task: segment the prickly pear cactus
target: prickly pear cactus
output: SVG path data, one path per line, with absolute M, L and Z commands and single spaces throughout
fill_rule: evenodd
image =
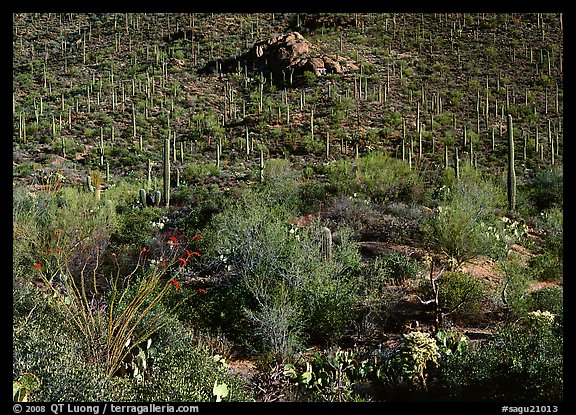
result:
M 13 380 L 13 402 L 26 402 L 29 400 L 29 396 L 30 392 L 34 391 L 40 388 L 41 383 L 38 377 L 32 373 L 27 372 L 22 374 L 17 380 Z

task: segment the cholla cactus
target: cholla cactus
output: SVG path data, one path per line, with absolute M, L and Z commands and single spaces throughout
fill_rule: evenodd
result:
M 425 332 L 415 331 L 403 335 L 403 343 L 400 356 L 404 373 L 407 375 L 413 386 L 426 389 L 426 376 L 425 372 L 426 368 L 429 363 L 438 366 L 439 351 L 437 343 L 430 333 Z
M 531 325 L 536 326 L 549 326 L 553 324 L 555 320 L 555 315 L 548 311 L 544 311 L 538 310 L 537 311 L 529 312 L 527 317 Z

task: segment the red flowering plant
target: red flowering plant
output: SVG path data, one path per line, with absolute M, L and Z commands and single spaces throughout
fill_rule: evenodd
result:
M 134 347 L 149 338 L 163 326 L 167 320 L 163 317 L 170 315 L 187 297 L 180 291 L 182 283 L 181 276 L 185 274 L 190 261 L 201 254 L 196 251 L 190 251 L 175 235 L 169 235 L 162 241 L 160 250 L 154 252 L 145 246 L 140 249 L 136 264 L 128 275 L 121 275 L 119 267 L 117 275 L 105 276 L 101 270 L 101 253 L 99 249 L 85 259 L 85 263 L 79 272 L 72 271 L 67 262 L 68 256 L 61 251 L 57 244 L 44 250 L 40 259 L 33 264 L 33 270 L 53 292 L 68 314 L 71 320 L 83 335 L 88 359 L 105 365 L 106 371 L 109 376 L 124 372 L 125 363 Z M 159 309 L 155 307 L 173 290 L 178 291 L 180 297 L 172 307 Z M 104 279 L 109 285 L 105 295 L 100 287 Z

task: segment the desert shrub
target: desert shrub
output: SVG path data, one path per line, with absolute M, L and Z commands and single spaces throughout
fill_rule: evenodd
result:
M 535 280 L 544 281 L 562 281 L 563 277 L 563 264 L 562 260 L 552 253 L 548 252 L 544 252 L 530 258 L 529 263 L 530 272 Z
M 541 224 L 543 233 L 544 245 L 543 249 L 549 254 L 557 257 L 561 262 L 563 258 L 563 240 L 564 242 L 563 233 L 563 210 L 559 208 L 553 208 L 540 213 Z
M 527 194 L 529 200 L 536 211 L 540 212 L 555 207 L 562 207 L 563 203 L 563 170 L 561 166 L 553 166 L 543 170 L 539 171 L 523 186 L 519 190 Z
M 137 247 L 149 245 L 153 227 L 153 223 L 157 222 L 165 213 L 163 208 L 154 206 L 140 207 L 135 206 L 125 208 L 120 216 L 118 225 L 114 230 L 111 236 L 112 241 L 119 245 L 131 245 Z
M 182 171 L 181 175 L 182 179 L 188 182 L 192 183 L 198 180 L 204 179 L 204 178 L 218 174 L 218 169 L 214 163 L 189 163 Z
M 560 322 L 562 322 L 563 316 L 563 287 L 557 286 L 550 286 L 530 293 L 530 307 L 531 311 L 535 311 L 539 310 L 544 311 L 548 311 L 558 316 Z
M 171 319 L 158 333 L 156 337 L 156 351 L 148 378 L 140 383 L 128 378 L 123 378 L 117 381 L 120 387 L 117 391 L 117 396 L 115 400 L 147 402 L 151 401 L 166 402 L 176 401 L 181 402 L 212 402 L 216 399 L 212 391 L 215 384 L 226 384 L 229 394 L 222 400 L 247 402 L 254 400 L 244 380 L 230 372 L 225 360 L 217 359 L 205 348 L 196 346 L 193 334 L 176 319 Z
M 92 193 L 84 192 L 78 189 L 67 187 L 63 187 L 59 189 L 35 193 L 15 192 L 14 197 L 13 215 L 14 235 L 14 258 L 16 264 L 21 264 L 30 268 L 40 258 L 48 253 L 59 251 L 69 256 L 69 266 L 74 270 L 82 267 L 87 257 L 97 250 L 104 251 L 108 245 L 111 232 L 117 221 L 114 201 L 97 200 Z
M 256 335 L 253 327 L 244 310 L 257 308 L 258 304 L 246 286 L 239 279 L 223 280 L 216 280 L 213 286 L 208 290 L 206 295 L 194 297 L 180 306 L 177 311 L 179 317 L 183 320 L 187 321 L 200 332 L 212 335 L 218 335 L 222 334 L 233 343 L 238 355 L 254 355 L 264 348 L 262 339 Z
M 192 335 L 174 317 L 165 317 L 164 327 L 153 336 L 155 351 L 153 359 L 148 356 L 148 367 L 145 378 L 137 378 L 129 376 L 109 376 L 101 365 L 86 359 L 78 345 L 82 340 L 59 305 L 53 300 L 36 292 L 14 303 L 13 369 L 15 376 L 27 372 L 35 374 L 41 382 L 41 387 L 30 395 L 30 400 L 43 402 L 112 401 L 200 401 L 205 402 L 214 401 L 212 390 L 215 382 L 228 385 L 229 395 L 223 400 L 240 401 L 254 400 L 243 381 L 229 372 L 226 366 L 216 359 L 205 349 L 194 346 Z
M 319 207 L 325 202 L 328 194 L 327 184 L 314 180 L 310 180 L 301 186 L 300 191 L 299 198 L 301 202 L 301 214 L 307 214 L 317 212 Z
M 31 394 L 30 400 L 48 402 L 89 400 L 90 401 L 107 401 L 112 394 L 113 386 L 107 377 L 104 368 L 89 363 L 77 344 L 83 342 L 78 332 L 69 323 L 67 317 L 57 302 L 36 291 L 14 303 L 13 334 L 13 370 L 15 374 L 30 372 L 36 375 L 42 383 L 39 390 Z
M 504 257 L 508 247 L 514 240 L 514 235 L 505 231 L 505 223 L 498 219 L 497 211 L 505 205 L 505 195 L 496 185 L 483 178 L 473 168 L 463 169 L 460 180 L 455 183 L 453 188 L 446 188 L 441 196 L 442 200 L 435 212 L 423 226 L 425 238 L 432 248 L 445 254 L 451 258 L 457 268 L 464 263 L 468 262 L 481 255 L 488 255 L 496 259 Z
M 361 157 L 357 160 L 359 181 L 364 192 L 368 195 L 375 201 L 379 203 L 385 203 L 393 201 L 400 201 L 408 203 L 417 203 L 421 201 L 423 189 L 423 185 L 417 172 L 411 169 L 407 163 L 401 160 L 390 157 L 383 153 L 377 152 L 373 152 Z
M 484 288 L 481 281 L 466 273 L 462 272 L 448 272 L 440 276 L 438 281 L 439 285 L 439 300 L 441 307 L 450 310 L 457 310 L 463 312 L 474 312 L 479 310 L 484 293 Z
M 243 292 L 247 290 L 254 306 L 244 308 L 245 316 L 273 353 L 281 356 L 289 353 L 306 339 L 317 341 L 329 339 L 342 333 L 352 316 L 349 310 L 356 300 L 352 274 L 360 266 L 358 253 L 345 234 L 341 235 L 340 245 L 334 245 L 332 260 L 328 262 L 322 255 L 319 227 L 313 224 L 308 229 L 294 228 L 289 222 L 291 215 L 283 206 L 271 205 L 269 201 L 262 199 L 259 193 L 246 192 L 241 199 L 216 216 L 206 231 L 207 247 L 209 254 L 226 262 L 228 279 L 240 281 Z M 228 303 L 225 308 L 241 309 L 244 304 Z
M 338 159 L 329 162 L 325 167 L 325 171 L 329 182 L 328 189 L 332 195 L 338 195 L 351 196 L 357 193 L 360 193 L 361 189 L 356 177 L 357 171 L 355 166 L 351 160 L 345 159 Z
M 162 301 L 174 286 L 178 289 L 178 278 L 192 255 L 180 246 L 176 238 L 170 238 L 165 247 L 158 257 L 146 258 L 147 249 L 142 248 L 137 263 L 128 275 L 114 274 L 109 275 L 101 270 L 100 264 L 101 260 L 98 252 L 92 257 L 87 258 L 82 268 L 76 272 L 69 264 L 70 256 L 65 253 L 52 253 L 34 266 L 34 273 L 66 312 L 68 318 L 81 335 L 79 347 L 87 360 L 103 368 L 109 377 L 121 369 L 124 361 L 134 347 L 155 333 L 161 327 L 163 315 L 169 314 L 173 310 L 160 307 Z
M 458 271 L 450 271 L 441 274 L 437 281 L 439 305 L 445 313 L 459 315 L 477 312 L 480 308 L 482 301 L 485 296 L 485 286 L 481 281 L 466 273 Z M 426 300 L 431 299 L 435 297 L 430 281 L 427 279 L 422 279 L 419 284 L 417 290 L 422 298 Z
M 507 261 L 503 261 L 499 264 L 503 274 L 503 285 L 501 288 L 501 298 L 515 316 L 522 316 L 531 310 L 531 303 L 530 298 L 527 294 L 529 286 L 532 281 L 529 270 L 512 259 Z
M 420 267 L 418 261 L 403 253 L 395 252 L 390 252 L 380 257 L 376 258 L 374 266 L 377 276 L 377 278 L 391 283 L 400 284 L 404 283 L 408 279 L 414 279 L 417 277 Z
M 278 204 L 283 206 L 290 211 L 297 212 L 301 209 L 300 196 L 300 174 L 292 166 L 288 159 L 277 159 L 265 160 L 264 178 L 265 183 L 262 189 L 262 197 L 267 198 L 270 204 Z
M 223 210 L 228 200 L 235 196 L 230 192 L 226 191 L 217 186 L 188 186 L 182 188 L 178 193 L 177 201 L 181 206 L 179 210 L 180 216 L 177 221 L 177 227 L 191 237 L 197 233 L 199 229 L 203 229 L 210 221 L 214 215 Z
M 447 359 L 441 370 L 442 393 L 451 399 L 465 401 L 500 401 L 504 399 L 510 402 L 557 402 L 563 400 L 563 337 L 561 327 L 549 314 L 534 312 L 515 323 L 505 324 L 497 328 L 493 338 L 482 343 L 464 355 Z

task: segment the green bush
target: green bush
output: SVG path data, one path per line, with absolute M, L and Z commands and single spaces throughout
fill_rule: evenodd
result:
M 222 363 L 215 360 L 206 349 L 195 346 L 193 336 L 175 318 L 165 317 L 164 327 L 153 337 L 156 350 L 145 377 L 139 379 L 123 376 L 107 376 L 103 367 L 93 361 L 87 360 L 78 345 L 82 343 L 82 339 L 71 324 L 58 303 L 41 294 L 33 293 L 14 303 L 13 338 L 13 370 L 16 375 L 28 372 L 35 374 L 41 382 L 41 387 L 29 395 L 30 401 L 36 402 L 119 401 L 168 401 L 209 402 L 215 400 L 212 390 L 215 382 L 228 385 L 229 393 L 226 401 L 253 401 L 252 396 L 244 381 L 230 372 Z
M 153 364 L 148 379 L 140 383 L 124 378 L 119 381 L 121 387 L 117 392 L 117 400 L 147 402 L 153 401 L 164 402 L 215 402 L 213 388 L 215 384 L 225 384 L 230 392 L 224 401 L 246 402 L 255 400 L 245 381 L 231 372 L 225 363 L 214 358 L 206 348 L 195 346 L 194 336 L 189 330 L 185 329 L 179 321 L 173 319 L 159 332 Z
M 410 169 L 409 165 L 405 161 L 393 158 L 383 153 L 377 152 L 373 152 L 361 157 L 357 160 L 358 170 L 358 180 L 365 194 L 372 198 L 375 202 L 384 204 L 393 201 L 398 201 L 411 204 L 422 202 L 424 186 L 416 170 Z
M 341 235 L 341 243 L 333 246 L 332 261 L 326 261 L 322 253 L 320 240 L 321 236 L 318 223 L 304 229 L 293 227 L 289 222 L 291 215 L 282 205 L 275 205 L 261 197 L 259 193 L 246 191 L 242 198 L 215 217 L 206 232 L 207 250 L 208 254 L 226 264 L 226 274 L 228 279 L 240 281 L 243 292 L 248 291 L 255 307 L 245 308 L 244 312 L 255 331 L 265 341 L 270 351 L 278 355 L 288 354 L 301 343 L 307 339 L 315 342 L 328 340 L 342 333 L 352 318 L 350 309 L 357 300 L 353 275 L 359 269 L 360 258 L 356 249 L 350 242 L 345 231 Z M 222 312 L 230 307 L 236 310 L 241 309 L 243 304 L 226 303 Z
M 113 391 L 113 385 L 107 377 L 104 368 L 91 364 L 78 346 L 83 341 L 79 334 L 69 323 L 67 317 L 57 302 L 44 295 L 33 292 L 13 304 L 14 311 L 13 326 L 13 369 L 15 373 L 32 372 L 41 380 L 41 388 L 30 396 L 31 401 L 49 402 L 74 401 L 105 401 L 110 399 Z
M 439 290 L 439 298 L 440 306 L 448 310 L 456 310 L 460 312 L 475 312 L 479 310 L 484 293 L 484 286 L 480 280 L 464 272 L 447 272 L 438 278 Z
M 557 286 L 550 286 L 530 293 L 530 307 L 531 311 L 538 311 L 536 310 L 548 311 L 559 316 L 562 320 L 563 312 L 563 287 Z
M 528 269 L 512 260 L 500 262 L 500 266 L 503 272 L 504 283 L 501 289 L 502 299 L 515 316 L 522 316 L 532 309 L 529 295 L 527 295 L 529 286 L 532 281 L 529 269 Z
M 417 260 L 412 259 L 406 254 L 395 252 L 390 252 L 380 257 L 377 257 L 373 265 L 376 278 L 383 281 L 388 281 L 397 284 L 402 284 L 408 279 L 415 279 L 417 276 L 420 269 L 420 266 Z
M 356 175 L 356 169 L 352 161 L 347 159 L 338 159 L 329 162 L 325 167 L 325 171 L 329 182 L 328 189 L 332 195 L 340 195 L 351 196 L 361 191 L 360 185 L 357 180 Z
M 498 402 L 504 399 L 508 402 L 559 402 L 563 400 L 563 337 L 561 327 L 545 314 L 535 313 L 515 323 L 507 324 L 498 327 L 493 338 L 482 343 L 468 353 L 447 359 L 441 368 L 437 391 L 452 400 L 467 401 L 489 401 Z
M 563 258 L 563 240 L 564 242 L 563 234 L 563 209 L 557 208 L 553 208 L 541 213 L 542 224 L 542 228 L 544 236 L 544 248 L 546 252 L 557 257 L 561 262 Z
M 140 208 L 136 207 L 130 208 L 125 208 L 120 217 L 118 226 L 114 230 L 111 236 L 111 240 L 118 245 L 129 245 L 137 247 L 150 245 L 152 236 L 153 223 L 158 222 L 165 212 L 163 208 L 151 206 Z
M 536 211 L 541 212 L 554 207 L 562 207 L 563 203 L 563 170 L 561 166 L 553 166 L 544 170 L 538 171 L 531 180 L 530 180 L 521 188 L 523 192 L 527 193 L 529 200 Z
M 535 280 L 544 281 L 556 281 L 558 282 L 563 280 L 563 261 L 551 252 L 545 252 L 541 254 L 537 255 L 529 259 L 529 267 L 532 275 Z
M 443 253 L 452 259 L 456 268 L 482 255 L 487 255 L 497 259 L 503 258 L 507 251 L 508 246 L 514 241 L 514 235 L 506 232 L 504 222 L 498 219 L 497 212 L 505 206 L 505 196 L 502 190 L 488 180 L 483 178 L 472 167 L 462 170 L 461 177 L 452 188 L 445 188 L 442 195 L 443 200 L 428 221 L 424 224 L 425 238 L 433 249 Z
M 294 169 L 289 160 L 285 159 L 276 158 L 265 161 L 264 176 L 264 184 L 262 187 L 262 197 L 268 200 L 271 205 L 277 204 L 283 206 L 287 210 L 296 213 L 300 211 L 302 206 L 300 199 L 301 186 L 300 185 L 300 173 Z

